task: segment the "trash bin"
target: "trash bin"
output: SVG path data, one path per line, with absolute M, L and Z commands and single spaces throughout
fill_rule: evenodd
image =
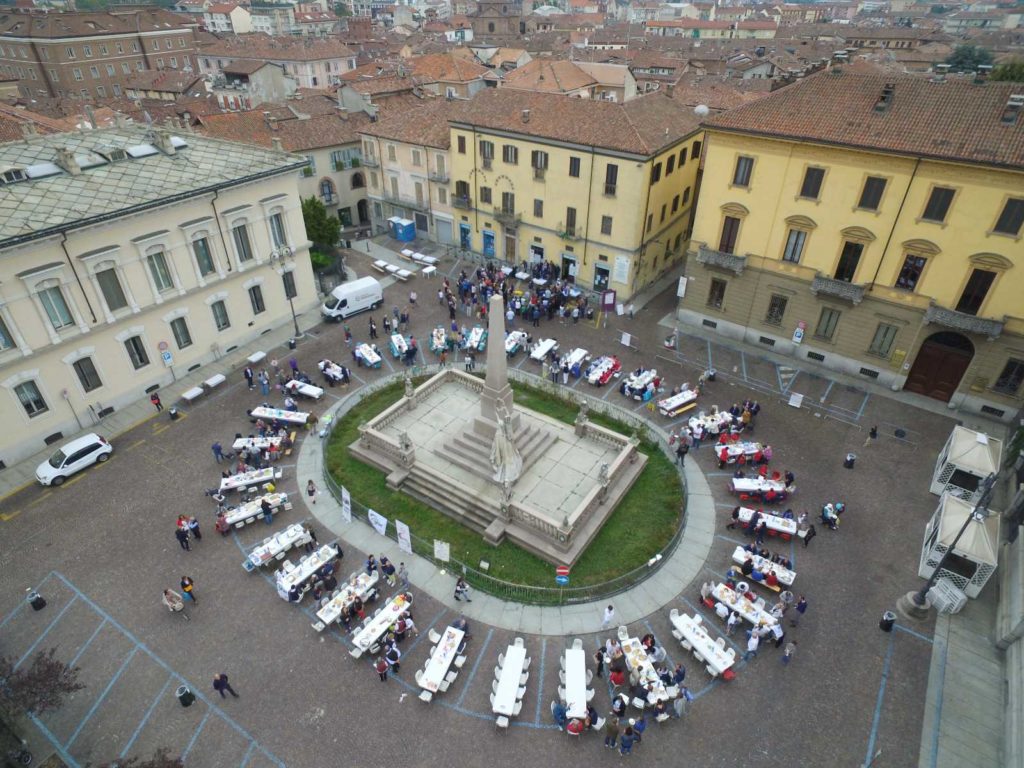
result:
M 843 464 L 844 468 L 853 469 L 856 459 L 856 455 L 852 453 L 848 453 L 845 457 Z
M 33 590 L 28 594 L 27 599 L 34 611 L 39 611 L 46 607 L 47 604 L 45 599 L 38 593 Z
M 885 632 L 891 632 L 897 617 L 892 611 L 885 611 L 879 623 L 879 628 Z
M 184 707 L 189 707 L 195 702 L 195 695 L 187 686 L 181 685 L 176 690 L 175 694 L 180 703 Z
M 179 413 L 175 407 L 170 407 L 168 411 L 169 418 L 173 421 L 179 419 Z
M 706 381 L 714 382 L 716 379 L 717 372 L 714 368 L 706 370 L 705 375 Z
M 296 339 L 292 338 L 290 339 L 289 339 L 287 343 L 290 350 L 295 350 L 297 345 Z

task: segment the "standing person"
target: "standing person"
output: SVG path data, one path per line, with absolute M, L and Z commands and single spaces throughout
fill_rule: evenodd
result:
M 254 389 L 254 371 L 250 366 L 246 366 L 243 372 L 244 377 L 246 381 L 248 388 L 250 391 Z
M 787 643 L 781 660 L 784 665 L 788 665 L 794 654 L 796 649 L 797 641 L 794 640 Z
M 748 661 L 757 655 L 757 653 L 759 642 L 759 634 L 755 631 L 751 631 L 743 658 L 744 661 Z
M 604 665 L 605 661 L 603 648 L 598 647 L 593 657 L 596 664 L 595 676 L 599 678 L 603 677 Z
M 378 338 L 377 327 L 372 317 L 369 320 L 369 334 L 371 339 L 375 339 Z
M 180 581 L 180 585 L 185 598 L 190 600 L 197 605 L 197 599 L 194 592 L 194 582 L 190 577 L 183 575 Z
M 414 290 L 409 292 L 409 303 L 412 305 L 416 305 L 417 299 L 417 294 Z
M 685 466 L 685 458 L 688 452 L 689 448 L 685 441 L 681 441 L 675 450 L 678 466 Z
M 305 545 L 305 552 L 311 552 L 318 548 L 318 542 L 315 530 L 310 526 L 306 526 L 306 532 L 310 540 Z
M 157 413 L 163 410 L 162 402 L 157 392 L 153 392 L 150 396 L 151 403 L 155 406 Z
M 380 563 L 381 572 L 384 574 L 388 584 L 392 589 L 397 585 L 396 577 L 396 570 L 393 564 L 389 561 L 387 557 L 382 556 Z
M 814 524 L 811 524 L 807 530 L 805 535 L 803 538 L 803 544 L 806 549 L 810 540 L 816 536 L 816 528 Z
M 179 527 L 175 532 L 176 537 L 180 545 L 183 550 L 190 551 L 189 536 L 187 529 L 183 529 Z
M 635 734 L 631 726 L 627 725 L 620 738 L 620 755 L 625 756 L 623 755 L 631 754 L 632 748 L 635 741 Z
M 564 362 L 562 365 L 562 381 L 563 385 L 567 385 L 570 371 L 570 368 L 568 362 Z
M 181 596 L 169 589 L 163 590 L 162 601 L 171 613 L 179 613 L 187 620 L 191 619 L 185 611 L 185 605 Z
M 615 613 L 613 605 L 609 604 L 604 611 L 601 627 L 602 630 L 609 627 L 614 619 Z
M 295 378 L 297 376 L 299 368 L 297 358 L 293 356 L 289 358 L 289 366 L 292 374 L 292 378 Z
M 605 747 L 614 749 L 619 735 L 619 719 L 613 715 L 609 715 L 604 726 L 604 733 L 605 737 L 604 742 Z
M 187 524 L 189 533 L 197 540 L 201 540 L 202 536 L 200 529 L 200 525 L 196 517 L 192 516 L 188 520 Z
M 791 627 L 797 627 L 799 623 L 800 619 L 802 619 L 808 607 L 808 603 L 805 597 L 801 594 L 795 606 L 795 612 L 790 622 Z
M 265 524 L 270 525 L 273 521 L 273 507 L 265 496 L 261 501 L 260 505 Z
M 689 705 L 693 701 L 693 696 L 686 686 L 681 686 L 676 698 L 673 702 L 673 718 L 679 719 L 688 713 Z
M 223 673 L 219 673 L 213 677 L 213 689 L 219 692 L 222 698 L 226 698 L 225 692 L 230 693 L 233 697 L 238 698 L 239 696 L 232 687 L 229 682 L 227 674 Z
M 261 390 L 261 394 L 264 396 L 268 396 L 270 392 L 270 379 L 267 372 L 264 368 L 259 374 L 258 378 Z
M 727 623 L 727 635 L 732 636 L 734 633 L 737 626 L 740 622 L 740 619 L 738 615 L 735 611 L 731 611 Z
M 400 562 L 397 574 L 399 580 L 400 580 L 403 590 L 408 590 L 410 586 L 408 571 L 405 562 Z
M 317 487 L 313 479 L 309 479 L 307 483 L 306 491 L 311 503 L 315 505 L 317 496 Z
M 217 463 L 219 464 L 225 457 L 223 453 L 223 448 L 219 442 L 214 442 L 211 447 L 214 456 Z
M 382 657 L 378 657 L 375 662 L 374 667 L 375 670 L 378 675 L 382 683 L 387 681 L 389 665 L 387 661 Z
M 455 586 L 454 594 L 454 598 L 457 602 L 464 598 L 468 602 L 472 602 L 468 594 L 468 586 L 463 578 L 459 577 Z

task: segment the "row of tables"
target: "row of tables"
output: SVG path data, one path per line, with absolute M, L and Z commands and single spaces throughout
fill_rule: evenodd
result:
M 283 475 L 282 470 L 271 467 L 266 467 L 248 472 L 241 473 L 225 478 L 221 478 L 220 487 L 221 492 L 243 489 L 253 485 L 257 485 L 270 482 L 279 478 Z
M 615 356 L 602 356 L 591 362 L 584 374 L 587 380 L 591 385 L 600 386 L 608 383 L 609 380 L 621 370 L 621 363 Z
M 791 518 L 787 518 L 776 514 L 761 511 L 759 518 L 765 522 L 768 529 L 775 532 L 790 535 L 796 535 L 798 526 L 795 520 Z M 749 523 L 753 516 L 754 509 L 746 507 L 741 507 L 737 518 L 744 523 Z
M 259 406 L 250 412 L 250 416 L 257 419 L 261 419 L 265 421 L 274 421 L 299 425 L 303 425 L 307 423 L 310 415 L 308 412 L 284 410 L 265 406 Z
M 283 599 L 288 600 L 288 593 L 293 586 L 298 587 L 315 574 L 319 569 L 328 564 L 337 557 L 338 549 L 336 545 L 324 544 L 317 550 L 301 559 L 298 564 L 285 560 L 275 578 L 279 594 Z
M 327 626 L 339 620 L 343 609 L 351 604 L 357 597 L 365 602 L 374 590 L 379 580 L 379 572 L 375 569 L 372 574 L 367 574 L 362 570 L 357 577 L 338 589 L 330 601 L 323 605 L 317 612 L 318 622 L 313 625 L 318 631 L 322 631 Z

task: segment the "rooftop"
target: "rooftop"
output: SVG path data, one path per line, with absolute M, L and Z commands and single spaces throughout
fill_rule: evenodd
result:
M 263 109 L 240 112 L 207 115 L 202 117 L 197 128 L 204 135 L 232 141 L 253 144 L 267 148 L 272 147 L 274 137 L 280 139 L 283 148 L 290 152 L 306 152 L 312 150 L 345 145 L 358 142 L 358 133 L 370 125 L 370 119 L 365 113 L 316 115 L 308 118 L 297 118 L 294 112 L 287 107 L 277 106 L 273 109 Z M 294 106 L 298 111 L 303 106 L 300 101 Z
M 319 39 L 287 37 L 275 37 L 259 33 L 226 37 L 202 48 L 203 55 L 236 58 L 297 61 L 311 61 L 354 57 L 355 53 L 343 43 L 336 39 L 328 38 Z
M 131 89 L 152 90 L 177 93 L 184 93 L 203 80 L 203 76 L 195 73 L 186 73 L 181 70 L 148 70 L 132 74 L 127 80 L 126 87 Z M 199 90 L 205 93 L 205 87 L 200 85 Z
M 833 70 L 812 76 L 755 102 L 707 120 L 708 128 L 847 146 L 931 158 L 1024 169 L 1024 115 L 1018 115 L 1013 123 L 1004 123 L 1003 118 L 1010 97 L 1023 91 L 1021 84 L 994 82 L 978 85 L 968 81 L 935 82 L 923 78 L 889 75 L 859 74 Z M 889 105 L 879 112 L 875 107 L 888 83 L 894 87 Z
M 190 197 L 257 178 L 273 176 L 300 166 L 305 160 L 284 153 L 187 134 L 183 137 L 164 135 L 166 142 L 173 144 L 174 153 L 157 148 L 160 136 L 145 127 L 121 127 L 88 131 L 47 135 L 0 145 L 0 167 L 24 169 L 25 180 L 4 184 L 0 202 L 0 248 L 40 238 L 95 221 L 115 218 L 180 197 Z M 73 175 L 56 163 L 65 149 L 82 171 Z
M 76 12 L 38 12 L 16 13 L 0 12 L 0 37 L 12 37 L 38 39 L 57 39 L 76 37 L 132 34 L 140 32 L 167 31 L 186 31 L 194 22 L 180 15 L 166 10 L 149 7 L 106 11 Z
M 448 121 L 457 117 L 465 103 L 439 98 L 422 101 L 419 105 L 390 112 L 375 123 L 369 123 L 361 129 L 364 134 L 407 143 L 443 149 L 448 149 L 450 145 L 450 133 Z
M 504 76 L 502 88 L 562 94 L 570 93 L 596 85 L 598 80 L 572 61 L 547 58 L 537 58 L 509 72 Z

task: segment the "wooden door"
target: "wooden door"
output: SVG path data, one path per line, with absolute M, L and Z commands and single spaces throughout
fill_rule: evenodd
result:
M 922 344 L 904 386 L 905 390 L 927 396 L 947 403 L 958 387 L 973 358 L 973 346 L 968 339 L 956 333 L 944 332 L 933 335 Z

